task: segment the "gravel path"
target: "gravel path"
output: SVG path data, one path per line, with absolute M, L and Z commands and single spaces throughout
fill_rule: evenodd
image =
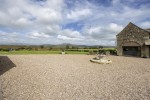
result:
M 8 70 L 0 76 L 1 79 L 2 89 L 4 100 L 150 100 L 150 59 L 138 58 L 131 57 L 109 56 L 108 58 L 114 62 L 111 64 L 100 64 L 92 63 L 88 60 L 95 56 L 87 55 L 10 55 L 6 57 L 8 57 L 16 66 Z

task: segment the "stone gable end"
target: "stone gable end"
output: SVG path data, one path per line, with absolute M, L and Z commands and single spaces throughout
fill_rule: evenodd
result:
M 146 43 L 149 44 L 146 41 L 148 40 L 149 42 L 150 36 L 150 32 L 147 31 L 141 28 L 130 22 L 117 36 L 117 54 L 120 55 L 125 55 L 125 50 L 129 50 L 128 49 L 132 50 L 132 49 L 137 51 L 138 53 L 137 57 L 138 56 L 143 56 L 146 50 L 147 55 L 149 56 L 150 53 L 148 52 L 150 52 L 149 45 L 146 45 Z M 129 51 L 128 52 L 132 54 L 131 55 L 133 54 Z M 132 52 L 136 53 L 133 51 L 132 51 Z M 141 51 L 138 51 L 139 50 Z

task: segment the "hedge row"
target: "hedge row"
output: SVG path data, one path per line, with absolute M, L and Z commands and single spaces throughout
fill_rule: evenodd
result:
M 118 52 L 114 49 L 108 49 L 94 50 L 87 49 L 83 50 L 85 49 L 82 50 L 78 49 L 80 50 L 76 49 L 69 49 L 64 51 L 73 51 L 84 52 L 88 52 L 90 54 L 107 54 L 116 55 L 117 53 Z

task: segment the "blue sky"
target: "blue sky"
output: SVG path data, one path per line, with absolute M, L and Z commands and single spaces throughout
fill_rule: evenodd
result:
M 20 43 L 31 44 L 55 44 L 68 43 L 75 44 L 96 45 L 115 45 L 116 36 L 130 21 L 142 28 L 150 28 L 150 0 L 0 0 L 0 44 Z

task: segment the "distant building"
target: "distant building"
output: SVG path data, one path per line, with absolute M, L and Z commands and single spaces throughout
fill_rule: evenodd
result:
M 150 29 L 143 29 L 137 26 L 130 22 L 116 37 L 117 37 L 117 55 L 122 56 L 122 55 L 124 56 L 125 55 L 130 56 L 145 57 L 150 57 Z

